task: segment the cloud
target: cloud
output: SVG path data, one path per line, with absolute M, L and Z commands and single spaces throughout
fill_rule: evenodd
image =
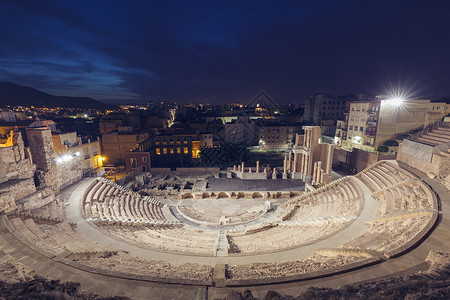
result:
M 339 93 L 362 92 L 373 89 L 387 73 L 401 71 L 411 74 L 427 74 L 428 80 L 438 82 L 434 86 L 439 93 L 450 93 L 450 88 L 441 81 L 448 76 L 450 67 L 446 52 L 450 45 L 449 38 L 450 32 L 446 15 L 450 5 L 446 2 L 427 5 L 419 1 L 381 1 L 371 5 L 352 0 L 340 1 L 323 0 L 306 2 L 288 1 L 277 3 L 270 1 L 228 1 L 222 2 L 160 1 L 114 2 L 95 1 L 11 1 L 0 2 L 0 35 L 2 39 L 0 50 L 0 77 L 38 88 L 69 95 L 81 95 L 115 99 L 147 99 L 152 97 L 183 100 L 211 99 L 215 102 L 251 99 L 259 90 L 264 89 L 280 102 L 294 101 L 299 102 L 317 92 Z

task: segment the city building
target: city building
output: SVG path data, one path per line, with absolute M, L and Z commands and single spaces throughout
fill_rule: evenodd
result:
M 344 120 L 344 114 L 347 110 L 347 102 L 359 100 L 366 98 L 365 94 L 360 94 L 340 96 L 336 97 L 328 94 L 316 94 L 305 102 L 305 107 L 303 116 L 303 120 L 306 124 L 320 126 L 323 135 L 331 136 L 331 137 L 335 136 L 336 124 L 336 120 Z
M 125 153 L 125 157 L 126 171 L 128 173 L 133 172 L 133 171 L 137 173 L 143 172 L 147 172 L 149 171 L 151 166 L 150 161 L 150 153 L 148 152 L 132 151 Z
M 101 148 L 104 155 L 107 163 L 116 163 L 123 162 L 125 158 L 125 153 L 132 150 L 136 148 L 144 141 L 149 139 L 149 134 L 145 132 L 141 133 L 125 132 L 110 132 L 101 135 L 101 142 L 102 146 Z
M 288 149 L 292 145 L 293 141 L 296 131 L 296 126 L 290 125 L 286 125 L 278 123 L 273 123 L 259 126 L 259 149 Z
M 227 143 L 234 144 L 250 146 L 254 146 L 258 145 L 259 135 L 259 130 L 254 121 L 247 116 L 238 116 L 236 119 L 230 122 L 226 123 L 223 132 L 222 137 Z
M 70 133 L 57 134 L 53 134 L 52 136 L 54 148 L 56 153 L 61 155 L 66 154 L 73 154 L 77 153 L 81 156 L 82 162 L 81 167 L 84 175 L 95 175 L 99 176 L 103 175 L 104 171 L 102 170 L 103 164 L 105 157 L 102 156 L 101 151 L 101 147 L 100 140 L 90 141 L 92 140 L 79 138 L 76 132 L 68 132 Z
M 371 152 L 376 151 L 389 140 L 402 139 L 407 135 L 423 128 L 432 122 L 440 120 L 446 115 L 447 109 L 450 105 L 443 103 L 430 102 L 430 100 L 408 100 L 379 99 L 371 101 L 365 101 L 351 102 L 349 106 L 349 110 L 344 120 L 337 123 L 337 128 L 335 138 L 335 144 L 343 148 L 348 149 L 356 148 Z
M 190 164 L 193 159 L 199 158 L 201 143 L 201 141 L 196 134 L 174 134 L 172 135 L 162 135 L 153 137 L 153 144 L 150 151 L 151 155 L 151 165 L 154 167 L 185 166 Z
M 213 147 L 213 135 L 210 133 L 203 133 L 200 135 L 201 139 L 201 147 L 209 147 L 207 148 Z

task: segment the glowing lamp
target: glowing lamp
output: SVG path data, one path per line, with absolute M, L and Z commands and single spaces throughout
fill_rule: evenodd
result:
M 404 100 L 402 98 L 396 97 L 391 99 L 390 98 L 389 103 L 390 103 L 395 106 L 400 106 L 403 102 Z

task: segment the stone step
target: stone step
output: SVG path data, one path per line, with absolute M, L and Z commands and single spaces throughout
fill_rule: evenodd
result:
M 420 138 L 428 139 L 433 141 L 442 142 L 440 143 L 445 143 L 450 141 L 450 136 L 444 137 L 437 136 L 428 134 L 423 136 Z
M 215 245 L 215 250 L 216 256 L 221 257 L 228 256 L 229 247 L 228 240 L 224 231 L 220 231 L 217 238 Z

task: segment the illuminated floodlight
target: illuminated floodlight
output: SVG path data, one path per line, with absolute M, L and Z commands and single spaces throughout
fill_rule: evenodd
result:
M 76 156 L 80 156 L 80 152 L 76 152 L 75 154 Z
M 55 159 L 57 160 L 54 160 L 58 163 L 68 162 L 68 161 L 72 160 L 74 156 L 70 155 L 63 155 L 61 156 Z
M 388 100 L 390 104 L 395 105 L 393 106 L 398 106 L 402 105 L 402 104 L 404 101 L 405 100 L 399 97 L 395 97 L 393 98 Z

